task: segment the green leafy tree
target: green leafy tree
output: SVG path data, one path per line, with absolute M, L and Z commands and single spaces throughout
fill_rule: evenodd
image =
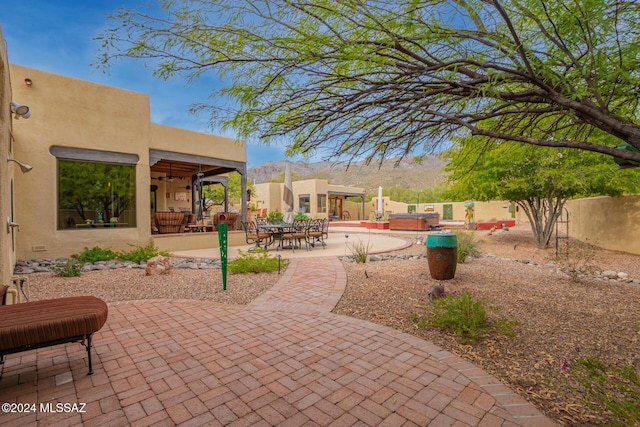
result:
M 556 222 L 568 200 L 572 198 L 604 195 L 613 196 L 620 196 L 627 192 L 637 191 L 640 184 L 640 171 L 631 169 L 622 170 L 610 159 L 590 152 L 564 149 L 560 150 L 515 143 L 501 143 L 491 150 L 483 150 L 487 143 L 470 138 L 461 142 L 458 148 L 447 153 L 451 160 L 447 168 L 451 173 L 450 180 L 453 184 L 449 196 L 457 200 L 471 199 L 480 201 L 499 200 L 513 201 L 522 209 L 529 219 L 538 248 L 548 247 Z
M 219 184 L 212 184 L 203 186 L 203 195 L 206 201 L 205 208 L 207 211 L 214 205 L 220 205 L 224 203 L 224 187 Z M 231 202 L 239 205 L 241 201 L 242 186 L 240 173 L 233 172 L 228 175 L 228 195 Z M 247 182 L 247 189 L 252 190 L 253 186 L 250 182 Z
M 632 0 L 571 2 L 559 0 L 452 0 L 430 1 L 408 0 L 316 0 L 312 1 L 280 0 L 164 0 L 157 16 L 135 10 L 119 9 L 111 18 L 112 25 L 98 37 L 102 44 L 97 65 L 107 66 L 119 57 L 143 59 L 160 79 L 178 76 L 189 81 L 216 73 L 224 84 L 209 97 L 218 104 L 194 104 L 194 109 L 212 113 L 211 123 L 234 128 L 241 139 L 258 138 L 264 142 L 287 140 L 289 154 L 376 159 L 438 151 L 455 136 L 468 134 L 489 137 L 484 142 L 513 141 L 541 146 L 582 149 L 640 163 L 640 126 L 638 58 L 640 54 L 640 3 Z M 588 138 L 596 129 L 613 136 L 595 144 Z M 617 148 L 623 140 L 629 149 Z
M 387 189 L 383 189 L 383 195 L 388 195 L 392 200 L 402 202 L 409 204 L 437 203 L 446 201 L 445 197 L 444 197 L 449 187 L 440 185 L 442 186 L 430 187 L 426 187 L 418 190 L 401 187 L 391 187 Z

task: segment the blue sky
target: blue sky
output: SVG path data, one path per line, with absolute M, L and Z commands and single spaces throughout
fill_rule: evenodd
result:
M 104 74 L 91 65 L 96 60 L 99 44 L 94 38 L 109 25 L 106 16 L 120 7 L 142 7 L 153 2 L 149 0 L 41 0 L 14 1 L 6 0 L 0 8 L 0 22 L 7 45 L 9 61 L 14 64 L 147 94 L 150 98 L 151 110 L 151 120 L 156 123 L 202 132 L 211 133 L 206 116 L 196 116 L 188 113 L 189 106 L 195 102 L 206 102 L 214 81 L 204 79 L 187 86 L 183 81 L 176 79 L 167 82 L 154 78 L 141 62 L 132 60 L 120 61 L 110 68 L 110 74 Z M 247 146 L 248 167 L 257 166 L 267 162 L 285 159 L 284 146 L 266 146 L 252 143 Z M 235 137 L 234 133 L 227 133 L 223 136 Z M 36 118 L 37 112 L 31 117 Z

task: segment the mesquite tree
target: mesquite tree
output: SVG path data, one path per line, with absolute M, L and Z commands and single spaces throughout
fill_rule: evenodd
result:
M 540 248 L 547 248 L 554 231 L 556 222 L 562 212 L 567 201 L 572 198 L 596 196 L 620 196 L 628 192 L 637 191 L 640 184 L 640 170 L 621 170 L 611 159 L 592 153 L 576 150 L 543 148 L 517 143 L 501 143 L 489 150 L 485 149 L 486 145 L 476 138 L 467 138 L 447 154 L 451 161 L 446 168 L 451 172 L 450 179 L 453 184 L 449 196 L 459 200 L 470 199 L 483 201 L 496 200 L 514 201 L 526 214 L 530 222 L 536 244 Z
M 640 3 L 630 0 L 592 0 L 585 2 L 567 2 L 563 0 L 312 0 L 164 0 L 159 11 L 118 10 L 110 17 L 112 26 L 98 37 L 102 44 L 97 64 L 108 66 L 115 58 L 141 58 L 161 78 L 180 77 L 190 81 L 206 74 L 220 77 L 222 86 L 214 88 L 208 102 L 194 105 L 193 109 L 210 111 L 212 124 L 235 129 L 241 139 L 256 138 L 266 143 L 285 139 L 290 154 L 310 154 L 372 160 L 439 151 L 455 136 L 470 134 L 491 137 L 485 141 L 509 140 L 540 146 L 581 149 L 640 163 L 640 127 L 638 123 L 640 35 Z M 613 136 L 602 143 L 589 142 L 595 129 Z M 629 149 L 617 148 L 624 141 Z

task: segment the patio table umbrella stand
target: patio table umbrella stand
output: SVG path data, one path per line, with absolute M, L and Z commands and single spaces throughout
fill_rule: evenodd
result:
M 293 208 L 294 200 L 291 169 L 289 163 L 287 163 L 285 171 L 284 187 L 283 191 L 284 213 L 284 222 L 288 224 L 292 224 L 294 219 Z

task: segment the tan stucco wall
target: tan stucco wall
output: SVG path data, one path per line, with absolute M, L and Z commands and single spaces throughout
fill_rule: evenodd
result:
M 57 216 L 56 158 L 49 151 L 52 146 L 70 147 L 137 154 L 140 159 L 136 172 L 136 181 L 149 180 L 148 166 L 148 149 L 144 143 L 149 140 L 149 101 L 146 95 L 117 89 L 23 67 L 12 65 L 13 88 L 16 95 L 32 108 L 32 115 L 15 133 L 16 141 L 20 142 L 16 152 L 17 157 L 33 166 L 33 170 L 16 185 L 17 213 L 22 222 L 22 229 L 18 236 L 18 259 L 66 257 L 84 247 L 100 246 L 126 250 L 128 244 L 145 244 L 150 236 L 149 219 L 145 229 L 85 230 L 56 230 Z M 138 184 L 136 198 L 139 206 L 149 206 L 149 195 L 148 186 Z M 27 76 L 33 81 L 31 86 L 20 84 Z M 143 225 L 144 219 L 138 216 L 137 220 Z
M 6 45 L 0 27 L 0 144 L 0 151 L 2 158 L 0 158 L 0 284 L 8 284 L 15 264 L 15 254 L 12 247 L 12 232 L 7 232 L 6 220 L 11 217 L 11 185 L 15 174 L 21 174 L 20 169 L 13 162 L 7 163 L 5 159 L 9 156 L 13 156 L 12 150 L 11 133 L 12 120 L 9 107 L 12 97 L 10 83 L 10 75 L 7 57 Z M 17 102 L 21 101 L 16 98 Z
M 567 203 L 566 207 L 569 214 L 569 235 L 578 239 L 605 249 L 622 251 L 636 254 L 640 254 L 640 195 L 621 197 L 602 197 L 572 200 Z
M 283 184 L 275 183 L 263 183 L 259 184 L 255 184 L 253 188 L 254 194 L 252 197 L 252 201 L 258 210 L 263 209 L 267 209 L 267 211 L 273 211 L 278 210 L 282 213 L 282 188 Z
M 204 233 L 184 233 L 182 234 L 154 235 L 153 240 L 154 245 L 160 250 L 165 250 L 170 252 L 200 249 L 220 248 L 218 234 Z M 245 231 L 228 231 L 228 246 L 235 246 L 246 245 L 246 236 Z M 213 251 L 212 254 L 214 257 L 218 257 L 219 249 Z
M 347 210 L 352 220 L 365 220 L 369 218 L 365 213 L 363 216 L 363 210 L 362 201 L 357 202 L 349 201 L 344 202 L 343 210 Z M 365 212 L 366 210 L 367 202 L 365 202 Z
M 510 205 L 509 201 L 501 201 L 477 202 L 474 202 L 473 220 L 476 222 L 494 222 L 498 220 L 512 219 L 512 215 L 509 209 Z M 430 204 L 434 205 L 435 211 L 439 213 L 441 218 L 443 218 L 445 204 L 449 204 L 453 206 L 453 220 L 460 221 L 465 221 L 466 209 L 463 202 L 456 202 L 454 203 L 420 203 L 420 212 L 424 211 L 424 204 Z M 528 222 L 525 214 L 519 216 L 517 212 L 515 220 Z
M 32 108 L 32 118 L 20 122 L 20 126 L 15 128 L 16 158 L 33 165 L 33 170 L 16 182 L 16 216 L 20 218 L 21 228 L 17 241 L 17 257 L 25 259 L 65 257 L 86 247 L 99 246 L 116 250 L 130 249 L 129 244 L 144 245 L 151 239 L 149 210 L 150 191 L 149 149 L 162 150 L 246 162 L 245 144 L 237 144 L 234 140 L 154 124 L 150 122 L 150 108 L 148 95 L 83 81 L 11 64 L 12 86 L 15 97 Z M 137 155 L 139 159 L 136 169 L 137 228 L 97 230 L 56 230 L 57 213 L 56 159 L 49 151 L 52 146 L 84 148 Z M 31 87 L 22 83 L 27 76 L 33 81 Z M 165 194 L 158 189 L 158 197 Z
M 435 212 L 439 213 L 442 220 L 444 212 L 444 205 L 452 205 L 453 213 L 453 220 L 458 221 L 465 221 L 466 209 L 463 202 L 445 203 L 420 202 L 419 204 L 410 204 L 394 201 L 385 196 L 383 197 L 384 209 L 384 214 L 407 213 L 409 206 L 417 206 L 417 212 L 421 213 L 425 212 L 425 205 L 429 205 L 433 206 Z M 475 202 L 474 209 L 474 221 L 479 222 L 491 222 L 503 219 L 511 219 L 512 215 L 509 211 L 509 202 L 497 201 L 492 201 L 488 202 Z M 371 212 L 376 212 L 377 208 L 378 198 L 374 197 L 371 201 L 365 204 L 367 220 Z M 528 222 L 526 216 L 517 213 L 516 218 L 520 221 Z
M 391 200 L 388 196 L 382 197 L 383 205 L 383 215 L 388 215 L 398 213 L 407 213 L 408 209 L 408 204 Z M 365 213 L 366 219 L 369 219 L 372 213 L 375 215 L 378 209 L 378 197 L 374 197 L 371 201 L 365 203 Z

